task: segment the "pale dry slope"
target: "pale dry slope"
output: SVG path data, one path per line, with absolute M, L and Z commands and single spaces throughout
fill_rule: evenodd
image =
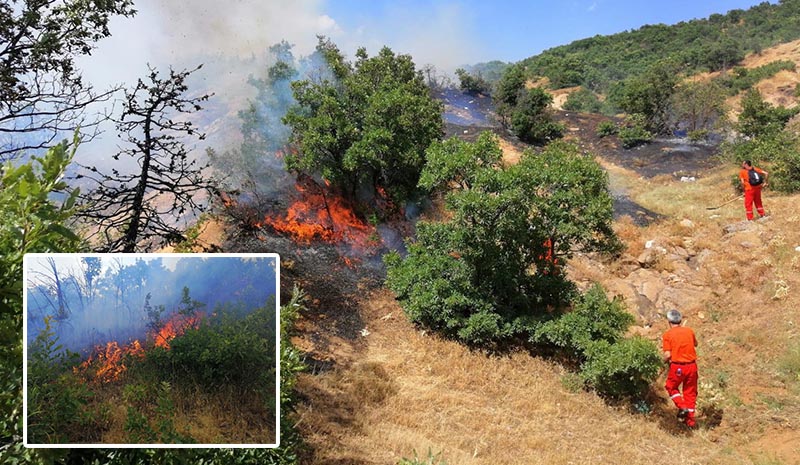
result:
M 367 332 L 353 345 L 357 349 L 337 352 L 333 370 L 301 376 L 300 428 L 314 451 L 309 463 L 391 464 L 415 450 L 424 456 L 429 448 L 451 464 L 686 463 L 800 463 L 800 436 L 796 424 L 800 415 L 800 388 L 781 377 L 777 363 L 791 344 L 800 342 L 796 322 L 800 323 L 799 276 L 800 217 L 797 210 L 800 198 L 766 195 L 767 206 L 774 214 L 770 221 L 752 224 L 743 231 L 725 234 L 722 227 L 738 223 L 742 215 L 739 202 L 715 211 L 706 210 L 707 204 L 725 200 L 729 172 L 720 172 L 695 185 L 662 179 L 629 181 L 635 200 L 672 217 L 642 230 L 622 221 L 617 228 L 633 254 L 644 250 L 644 242 L 653 239 L 671 250 L 689 241 L 694 244 L 693 256 L 704 260 L 689 282 L 682 283 L 680 259 L 666 258 L 649 267 L 632 266 L 624 260 L 604 264 L 590 257 L 578 257 L 570 263 L 570 274 L 581 283 L 598 280 L 611 289 L 635 273 L 652 273 L 653 279 L 678 297 L 695 287 L 703 290 L 684 311 L 701 339 L 701 403 L 722 408 L 722 421 L 701 416 L 702 429 L 689 434 L 677 425 L 673 409 L 662 392 L 663 376 L 654 385 L 653 412 L 644 415 L 607 404 L 591 392 L 575 391 L 563 367 L 522 352 L 500 357 L 472 351 L 411 326 L 388 290 L 363 296 L 358 307 Z M 657 341 L 664 321 L 649 321 L 636 311 L 637 303 L 621 293 L 640 322 L 635 331 Z M 781 280 L 789 291 L 782 295 L 775 284 Z M 690 229 L 679 223 L 686 218 L 695 224 Z

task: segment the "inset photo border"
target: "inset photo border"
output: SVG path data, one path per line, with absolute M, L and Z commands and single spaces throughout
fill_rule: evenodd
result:
M 131 254 L 25 254 L 23 262 L 23 445 L 34 448 L 274 448 L 280 445 L 280 257 L 276 254 Z

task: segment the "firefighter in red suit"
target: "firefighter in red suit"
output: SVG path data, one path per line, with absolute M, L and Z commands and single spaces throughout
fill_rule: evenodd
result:
M 739 176 L 744 192 L 744 203 L 747 220 L 754 220 L 753 209 L 754 204 L 760 217 L 765 217 L 765 211 L 762 203 L 761 194 L 762 189 L 767 183 L 768 172 L 754 166 L 750 160 L 745 160 L 742 164 Z M 749 173 L 752 170 L 759 174 L 763 179 L 762 183 L 758 185 L 751 185 Z
M 662 336 L 663 348 L 663 357 L 670 365 L 665 387 L 668 393 L 678 409 L 677 415 L 688 427 L 692 428 L 696 427 L 695 415 L 698 375 L 696 361 L 696 352 L 697 340 L 692 329 L 681 325 L 682 315 L 678 310 L 670 310 L 666 315 L 671 328 Z M 682 386 L 682 393 L 678 388 Z

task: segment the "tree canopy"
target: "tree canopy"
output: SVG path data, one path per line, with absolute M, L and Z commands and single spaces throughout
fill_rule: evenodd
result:
M 353 200 L 361 188 L 373 194 L 381 187 L 396 201 L 407 199 L 415 189 L 425 160 L 425 149 L 443 134 L 442 104 L 431 97 L 422 75 L 409 55 L 398 55 L 386 46 L 374 57 L 368 57 L 365 49 L 359 49 L 354 63 L 348 62 L 336 46 L 327 39 L 320 38 L 316 53 L 323 57 L 329 71 L 318 78 L 303 79 L 292 84 L 296 105 L 290 108 L 284 120 L 291 128 L 290 142 L 298 149 L 286 155 L 286 167 L 293 171 L 321 176 Z
M 96 94 L 90 85 L 84 83 L 75 64 L 75 57 L 90 54 L 96 42 L 111 35 L 107 23 L 116 15 L 130 16 L 135 13 L 132 0 L 85 1 L 81 0 L 12 0 L 0 3 L 0 159 L 17 158 L 23 151 L 50 147 L 67 131 L 71 132 L 80 126 L 85 130 L 95 124 L 97 120 L 87 120 L 85 113 L 89 104 L 107 99 L 115 89 Z
M 143 240 L 155 240 L 165 244 L 184 240 L 181 229 L 175 224 L 186 214 L 202 210 L 202 193 L 213 191 L 214 185 L 205 176 L 197 160 L 189 157 L 190 148 L 185 145 L 186 138 L 204 139 L 204 134 L 196 130 L 192 122 L 180 116 L 202 110 L 201 105 L 210 95 L 188 97 L 186 79 L 194 70 L 175 71 L 171 69 L 167 78 L 160 78 L 158 72 L 151 68 L 148 83 L 139 79 L 133 90 L 127 91 L 122 116 L 116 121 L 118 129 L 129 146 L 112 157 L 117 161 L 122 155 L 134 158 L 139 166 L 138 172 L 125 173 L 113 168 L 110 174 L 102 172 L 92 165 L 85 176 L 97 183 L 93 190 L 82 196 L 83 207 L 79 214 L 95 230 L 91 233 L 98 238 L 97 250 L 130 252 L 139 251 Z
M 550 49 L 520 62 L 529 76 L 547 76 L 553 88 L 581 85 L 593 91 L 606 93 L 613 83 L 638 75 L 659 60 L 668 57 L 685 67 L 688 72 L 714 71 L 731 68 L 749 51 L 757 52 L 767 47 L 800 38 L 800 2 L 796 0 L 782 0 L 776 4 L 763 2 L 746 10 L 734 9 L 725 14 L 715 14 L 706 19 L 694 19 L 669 26 L 662 24 L 646 25 L 637 29 L 606 36 L 597 35 Z
M 611 202 L 605 174 L 592 159 L 579 154 L 574 145 L 552 143 L 540 154 L 526 153 L 516 166 L 500 168 L 500 151 L 493 136 L 484 132 L 475 143 L 452 139 L 433 144 L 428 152 L 429 162 L 422 174 L 421 185 L 427 189 L 457 184 L 460 188 L 447 195 L 447 207 L 453 219 L 443 223 L 421 221 L 418 225 L 416 241 L 409 244 L 409 255 L 403 260 L 397 255 L 388 255 L 388 283 L 414 321 L 439 329 L 466 342 L 483 344 L 501 341 L 529 332 L 533 320 L 544 315 L 546 305 L 563 305 L 569 298 L 572 287 L 555 269 L 556 262 L 577 250 L 611 250 L 617 245 L 611 226 Z

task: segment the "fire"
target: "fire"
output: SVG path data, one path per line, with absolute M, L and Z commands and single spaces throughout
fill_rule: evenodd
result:
M 191 315 L 186 315 L 175 312 L 160 329 L 152 334 L 154 345 L 158 347 L 162 347 L 166 349 L 170 348 L 169 342 L 176 337 L 184 334 L 187 330 L 192 328 L 197 329 L 203 317 L 202 313 Z
M 95 382 L 106 383 L 118 380 L 127 369 L 126 361 L 131 357 L 142 359 L 145 354 L 145 350 L 139 340 L 135 340 L 126 345 L 121 345 L 116 341 L 111 341 L 95 347 L 93 353 L 83 362 L 72 370 L 77 374 L 82 374 L 87 378 Z M 190 328 L 198 328 L 204 315 L 200 313 L 193 315 L 185 315 L 176 313 L 157 331 L 151 334 L 155 346 L 170 349 L 169 341 L 183 334 Z
M 267 215 L 259 225 L 268 227 L 275 231 L 290 236 L 296 243 L 309 244 L 314 241 L 319 241 L 335 243 L 345 241 L 354 245 L 365 247 L 370 241 L 374 228 L 360 219 L 356 215 L 342 198 L 330 193 L 325 193 L 319 185 L 313 190 L 299 182 L 295 186 L 301 197 L 289 207 L 285 216 Z
M 144 350 L 141 344 L 137 339 L 129 344 L 121 346 L 115 341 L 109 341 L 105 346 L 101 345 L 96 346 L 92 355 L 78 366 L 72 370 L 76 373 L 87 373 L 91 367 L 94 371 L 92 377 L 94 380 L 102 383 L 108 383 L 119 379 L 120 375 L 127 370 L 126 362 L 126 356 L 130 356 L 141 358 L 144 356 Z

